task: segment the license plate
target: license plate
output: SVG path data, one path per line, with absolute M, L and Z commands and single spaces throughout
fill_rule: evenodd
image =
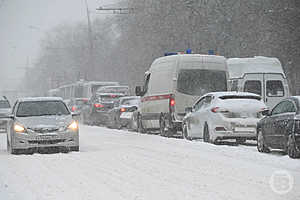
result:
M 38 135 L 37 138 L 37 140 L 49 140 L 56 139 L 59 137 L 56 135 Z
M 120 117 L 120 118 L 131 119 L 133 115 L 133 113 L 131 112 L 123 112 Z

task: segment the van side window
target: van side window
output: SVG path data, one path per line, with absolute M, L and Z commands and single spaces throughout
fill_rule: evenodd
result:
M 267 96 L 270 97 L 283 97 L 284 95 L 284 89 L 282 81 L 278 80 L 270 80 L 266 81 L 266 86 Z
M 261 81 L 257 80 L 249 80 L 245 82 L 244 87 L 244 92 L 249 92 L 257 94 L 261 96 L 262 94 L 262 90 L 261 92 L 262 87 L 261 85 Z

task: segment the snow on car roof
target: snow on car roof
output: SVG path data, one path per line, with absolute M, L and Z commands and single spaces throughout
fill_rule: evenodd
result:
M 228 96 L 252 96 L 261 97 L 258 95 L 253 93 L 245 92 L 240 92 L 231 91 L 227 92 L 214 92 L 208 93 L 204 96 L 210 95 L 217 96 L 215 97 Z
M 62 101 L 64 100 L 60 97 L 26 97 L 24 98 L 19 98 L 18 101 L 21 102 L 25 102 L 40 101 Z
M 124 96 L 126 97 L 121 97 L 120 100 L 129 99 L 140 99 L 140 97 L 138 96 Z
M 254 56 L 256 57 L 248 58 L 231 58 L 227 59 L 228 68 L 229 72 L 229 77 L 232 78 L 241 78 L 243 77 L 245 73 L 281 73 L 285 78 L 285 75 L 280 62 L 277 58 L 266 57 L 260 56 Z

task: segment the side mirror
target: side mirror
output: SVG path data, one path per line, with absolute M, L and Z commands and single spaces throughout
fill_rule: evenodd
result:
M 193 108 L 191 107 L 186 107 L 185 110 L 186 113 L 189 113 L 193 111 Z
M 264 110 L 261 112 L 263 116 L 269 116 L 270 115 L 270 111 L 267 109 L 265 110 Z
M 143 94 L 142 87 L 140 86 L 136 86 L 135 91 L 136 96 L 142 96 Z
M 80 115 L 80 113 L 76 112 L 77 113 L 73 112 L 71 113 L 72 117 L 76 117 Z

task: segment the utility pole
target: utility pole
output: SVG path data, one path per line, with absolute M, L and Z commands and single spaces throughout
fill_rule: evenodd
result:
M 93 80 L 94 78 L 93 74 L 95 74 L 95 67 L 94 50 L 93 35 L 91 22 L 90 17 L 90 12 L 88 6 L 87 0 L 85 0 L 86 9 L 87 17 L 88 27 L 88 31 L 89 49 L 89 57 L 88 64 L 89 66 L 88 73 L 85 69 L 85 77 Z

